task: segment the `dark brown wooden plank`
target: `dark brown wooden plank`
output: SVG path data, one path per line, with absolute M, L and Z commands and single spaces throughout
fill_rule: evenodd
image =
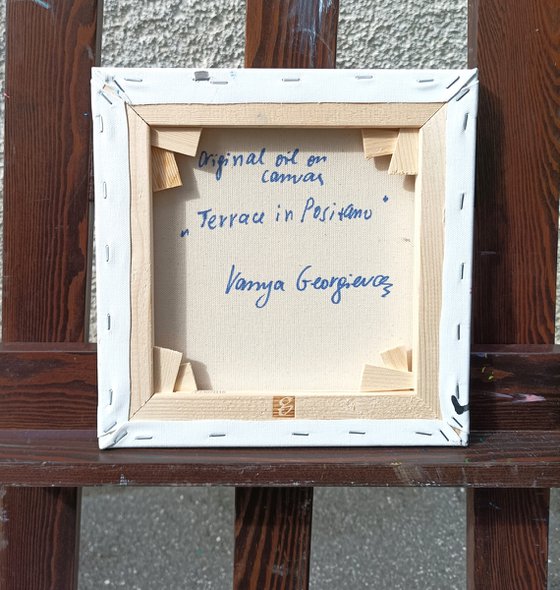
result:
M 473 434 L 469 448 L 423 448 L 384 447 L 378 448 L 222 449 L 118 449 L 99 451 L 94 431 L 34 431 L 0 430 L 0 480 L 6 485 L 56 486 L 117 485 L 216 485 L 257 486 L 338 486 L 353 485 L 378 486 L 560 487 L 560 432 L 478 432 Z
M 468 491 L 468 544 L 475 549 L 468 553 L 468 590 L 487 590 L 498 589 L 519 590 L 547 590 L 548 527 L 549 517 L 549 499 L 550 493 L 548 489 L 517 489 L 481 489 Z
M 264 589 L 285 590 L 303 590 L 307 588 L 309 579 L 309 556 L 310 552 L 313 488 L 300 488 L 290 489 L 265 487 L 261 488 L 251 488 L 237 488 L 235 500 L 236 512 L 234 570 L 234 589 L 239 590 L 260 590 Z M 262 556 L 259 568 L 255 568 L 255 556 Z
M 557 0 L 512 1 L 506 4 L 500 0 L 471 0 L 469 15 L 470 65 L 479 67 L 480 91 L 478 122 L 475 253 L 473 296 L 473 341 L 479 343 L 551 343 L 554 337 L 555 303 L 560 145 L 560 8 Z
M 79 341 L 84 339 L 84 324 L 88 305 L 86 279 L 90 162 L 91 111 L 89 86 L 90 70 L 96 61 L 98 0 L 49 0 L 44 2 L 7 0 L 5 136 L 4 244 L 3 341 Z
M 68 346 L 54 345 L 42 346 L 36 344 L 26 347 L 19 345 L 0 345 L 0 428 L 47 429 L 79 429 L 96 428 L 97 382 L 95 346 L 74 344 Z
M 471 429 L 479 430 L 558 430 L 560 426 L 560 346 L 533 347 L 519 345 L 517 346 L 502 346 L 491 352 L 476 352 L 471 355 L 471 394 L 470 398 L 471 418 Z
M 334 68 L 336 64 L 336 45 L 338 14 L 338 0 L 323 1 L 319 0 L 247 0 L 246 21 L 245 66 L 256 68 Z
M 75 588 L 77 583 L 77 559 L 79 540 L 78 536 L 80 513 L 79 490 L 73 488 L 0 488 L 0 574 L 0 587 L 4 590 L 58 590 Z M 68 530 L 71 534 L 59 534 Z
M 550 343 L 554 340 L 560 133 L 560 100 L 558 68 L 560 53 L 560 8 L 556 0 L 515 1 L 506 5 L 499 0 L 469 0 L 469 63 L 479 68 L 480 86 L 478 125 L 473 302 L 473 341 L 479 343 Z M 489 490 L 469 491 L 468 530 L 468 584 L 470 589 L 546 588 L 548 520 L 548 490 Z M 514 365 L 512 372 L 499 363 L 491 371 L 492 379 L 484 385 L 486 358 L 473 365 L 471 377 L 484 383 L 471 401 L 473 423 L 498 428 L 519 423 L 522 412 L 513 409 L 514 404 L 525 406 L 535 404 L 527 414 L 537 416 L 541 394 L 522 390 L 532 386 L 528 370 Z M 557 404 L 550 417 L 541 412 L 542 428 L 558 428 Z M 508 374 L 523 371 L 528 378 L 519 380 Z M 542 436 L 548 442 L 557 435 L 543 431 Z
M 94 345 L 58 344 L 0 344 L 0 428 L 48 429 L 73 428 L 94 428 L 97 402 L 96 381 L 96 357 Z M 528 345 L 487 346 L 472 353 L 471 360 L 471 421 L 473 430 L 558 430 L 560 426 L 560 346 Z

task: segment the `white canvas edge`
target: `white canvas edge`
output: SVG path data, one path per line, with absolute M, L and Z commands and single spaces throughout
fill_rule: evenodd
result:
M 250 103 L 283 103 L 316 102 L 375 103 L 412 102 L 416 103 L 447 102 L 465 86 L 475 73 L 473 69 L 455 70 L 369 70 L 257 69 L 179 69 L 107 68 L 93 68 L 93 77 L 99 90 L 105 85 L 127 102 L 137 105 L 186 103 L 219 104 Z M 203 73 L 207 78 L 196 81 L 196 76 Z
M 291 446 L 447 446 L 467 445 L 468 439 L 468 404 L 475 142 L 478 84 L 476 70 L 447 71 L 335 70 L 303 71 L 309 81 L 329 83 L 328 101 L 323 90 L 316 96 L 316 86 L 281 81 L 281 98 L 264 90 L 255 94 L 255 86 L 261 74 L 297 77 L 295 70 L 206 70 L 211 78 L 237 71 L 239 84 L 213 84 L 217 88 L 237 88 L 229 94 L 214 92 L 203 101 L 200 83 L 173 82 L 173 76 L 194 76 L 195 70 L 161 70 L 97 68 L 93 71 L 92 94 L 94 125 L 95 211 L 98 290 L 98 434 L 100 448 L 178 446 L 202 447 Z M 445 248 L 443 278 L 443 305 L 440 324 L 440 370 L 439 377 L 441 420 L 341 420 L 237 421 L 233 420 L 161 421 L 129 421 L 130 385 L 130 291 L 129 280 L 130 258 L 130 188 L 128 150 L 128 132 L 125 105 L 133 95 L 135 104 L 207 102 L 212 103 L 247 102 L 448 102 L 447 115 L 445 222 Z M 351 89 L 349 76 L 357 83 L 386 80 L 386 85 L 370 85 L 367 96 Z M 121 84 L 126 79 L 136 85 L 134 93 Z M 406 88 L 406 81 L 416 81 L 417 88 Z M 333 82 L 333 77 L 348 81 L 348 85 Z M 107 84 L 112 88 L 112 93 L 103 92 Z M 463 335 L 458 339 L 458 325 Z M 169 92 L 161 90 L 167 83 Z

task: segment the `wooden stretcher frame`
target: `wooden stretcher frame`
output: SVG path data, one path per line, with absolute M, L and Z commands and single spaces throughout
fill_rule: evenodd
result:
M 474 151 L 477 90 L 476 71 L 330 71 L 296 72 L 289 70 L 258 71 L 94 69 L 92 92 L 97 127 L 94 133 L 98 278 L 99 417 L 99 446 L 281 446 L 406 444 L 411 445 L 466 445 L 468 438 L 468 381 Z M 390 172 L 415 174 L 415 228 L 412 368 L 406 379 L 412 387 L 390 386 L 392 377 L 401 383 L 403 369 L 367 367 L 364 373 L 365 391 L 337 393 L 313 392 L 292 393 L 254 392 L 173 391 L 173 385 L 160 392 L 154 383 L 175 383 L 181 353 L 154 348 L 152 256 L 152 200 L 154 160 L 153 148 L 165 149 L 166 130 L 189 129 L 195 135 L 209 127 L 262 127 L 361 128 L 366 157 L 392 153 Z M 343 96 L 316 95 L 317 81 L 324 87 L 340 84 Z M 157 162 L 158 182 L 174 182 L 172 157 L 170 178 L 166 178 L 165 157 Z M 259 79 L 268 89 L 267 77 L 281 83 L 277 92 L 256 90 Z M 308 77 L 314 82 L 313 90 L 285 89 Z M 171 81 L 168 97 L 161 89 Z M 388 378 L 386 390 L 378 384 Z M 370 82 L 366 97 L 361 89 Z

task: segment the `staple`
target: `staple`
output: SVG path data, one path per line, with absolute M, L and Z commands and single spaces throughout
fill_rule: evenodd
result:
M 124 89 L 118 82 L 116 79 L 113 79 L 114 84 L 115 84 L 120 91 L 126 94 L 125 90 Z
M 464 277 L 465 263 L 463 263 L 461 264 L 461 268 L 460 279 L 463 280 L 464 280 Z
M 429 433 L 420 431 L 416 431 L 415 434 L 425 436 L 432 436 L 432 433 Z
M 354 77 L 359 80 L 373 79 L 373 75 L 367 74 L 359 74 Z
M 463 88 L 460 92 L 456 99 L 457 103 L 459 101 L 470 92 L 470 88 Z
M 465 193 L 461 193 L 460 205 L 460 209 L 463 210 L 464 207 L 465 195 L 466 197 Z
M 213 433 L 208 435 L 210 436 L 208 437 L 213 438 L 222 437 L 226 437 L 226 434 L 224 433 Z
M 110 252 L 109 245 L 105 245 L 105 252 L 106 262 L 109 262 L 110 256 Z
M 143 80 L 142 78 L 124 78 L 125 81 L 130 82 L 140 83 L 144 81 Z
M 110 331 L 111 329 L 111 316 L 108 312 L 107 317 L 107 330 Z
M 298 78 L 282 78 L 282 81 L 285 82 L 299 82 L 300 80 L 299 76 Z
M 111 387 L 108 391 L 109 397 L 109 401 L 108 406 L 111 406 L 113 402 L 113 390 Z
M 458 76 L 445 88 L 448 89 L 452 87 L 450 86 L 453 86 L 460 78 L 460 76 Z
M 102 188 L 103 198 L 106 199 L 107 199 L 107 185 L 105 181 L 102 184 Z
M 463 425 L 454 417 L 451 419 L 461 428 L 463 428 Z
M 456 386 L 456 397 L 458 401 L 460 398 L 460 387 L 458 383 Z
M 227 85 L 229 82 L 226 80 L 211 80 L 210 82 L 211 84 L 222 85 Z
M 99 90 L 98 93 L 100 95 L 111 105 L 113 104 L 111 100 L 109 98 L 103 91 Z
M 469 113 L 467 113 L 469 112 L 465 113 L 463 124 L 463 131 L 466 131 L 468 125 Z
M 306 437 L 309 436 L 309 433 L 294 432 L 293 431 L 292 436 L 302 436 Z
M 461 324 L 458 324 L 457 327 L 457 340 L 461 340 Z
M 153 438 L 153 436 L 151 435 L 139 435 L 135 437 L 135 440 L 152 440 Z
M 96 115 L 96 118 L 98 122 L 98 131 L 99 133 L 103 133 L 104 127 L 103 123 L 103 119 L 101 115 Z
M 354 435 L 365 435 L 366 433 L 367 432 L 357 431 L 349 431 L 349 434 Z
M 442 435 L 446 440 L 448 443 L 449 441 L 449 439 L 441 429 L 439 430 Z
M 426 79 L 418 79 L 417 82 L 420 83 L 427 83 L 434 82 L 434 78 L 428 78 Z
M 194 81 L 198 82 L 201 81 L 208 81 L 210 80 L 210 76 L 208 72 L 206 71 L 196 71 L 194 74 Z
M 114 421 L 111 425 L 106 428 L 105 427 L 104 433 L 108 433 L 110 431 L 117 425 L 117 421 Z
M 125 430 L 117 436 L 113 442 L 111 446 L 113 446 L 115 445 L 128 435 L 128 431 L 126 430 Z

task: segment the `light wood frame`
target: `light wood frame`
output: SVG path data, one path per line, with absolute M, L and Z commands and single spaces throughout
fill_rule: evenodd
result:
M 330 444 L 380 444 L 351 426 L 369 421 L 395 432 L 395 436 L 383 435 L 381 444 L 466 444 L 468 425 L 461 411 L 466 405 L 468 394 L 464 376 L 453 383 L 451 395 L 442 393 L 441 366 L 443 307 L 446 247 L 450 239 L 443 216 L 448 213 L 451 158 L 471 157 L 474 147 L 473 124 L 468 131 L 469 138 L 462 148 L 451 147 L 450 121 L 461 125 L 463 134 L 467 132 L 469 115 L 473 121 L 477 103 L 469 102 L 465 119 L 448 109 L 449 100 L 432 102 L 310 103 L 255 102 L 216 104 L 181 103 L 135 104 L 114 77 L 104 74 L 102 87 L 94 85 L 94 101 L 103 108 L 121 100 L 123 106 L 118 117 L 126 119 L 126 159 L 129 165 L 130 267 L 129 392 L 116 423 L 107 430 L 100 424 L 100 446 L 125 445 L 130 430 L 158 424 L 229 423 L 235 421 L 282 424 L 291 421 L 277 412 L 279 400 L 293 410 L 287 415 L 298 424 L 344 424 L 348 436 L 332 439 Z M 415 227 L 412 374 L 412 388 L 338 393 L 325 392 L 277 393 L 190 391 L 155 391 L 154 382 L 163 382 L 160 373 L 166 369 L 161 349 L 154 354 L 152 244 L 152 146 L 163 147 L 166 128 L 186 128 L 199 131 L 211 127 L 269 127 L 358 128 L 363 130 L 365 155 L 393 154 L 389 173 L 417 173 L 415 188 Z M 219 428 L 205 438 L 174 437 L 171 444 L 200 445 L 231 444 L 259 444 L 255 437 L 229 442 Z M 468 324 L 463 313 L 453 336 L 460 344 L 464 357 L 461 361 L 468 364 Z M 476 76 L 471 72 L 450 96 L 456 102 L 465 96 L 465 88 L 476 91 Z M 264 446 L 278 444 L 324 444 L 309 440 L 305 429 L 291 434 L 300 440 L 287 442 L 261 441 Z M 465 195 L 472 196 L 472 169 L 465 185 L 471 188 L 459 194 L 459 209 L 466 212 Z M 137 437 L 131 446 L 167 444 L 146 435 Z M 106 198 L 106 183 L 96 182 L 98 202 Z M 463 292 L 471 286 L 462 261 L 461 278 Z M 171 384 L 179 368 L 180 356 L 171 360 Z M 406 424 L 411 436 L 399 438 L 399 425 Z M 107 421 L 102 406 L 103 394 L 100 387 L 100 421 Z M 100 372 L 107 370 L 106 364 L 100 354 Z M 104 252 L 98 236 L 98 252 Z

